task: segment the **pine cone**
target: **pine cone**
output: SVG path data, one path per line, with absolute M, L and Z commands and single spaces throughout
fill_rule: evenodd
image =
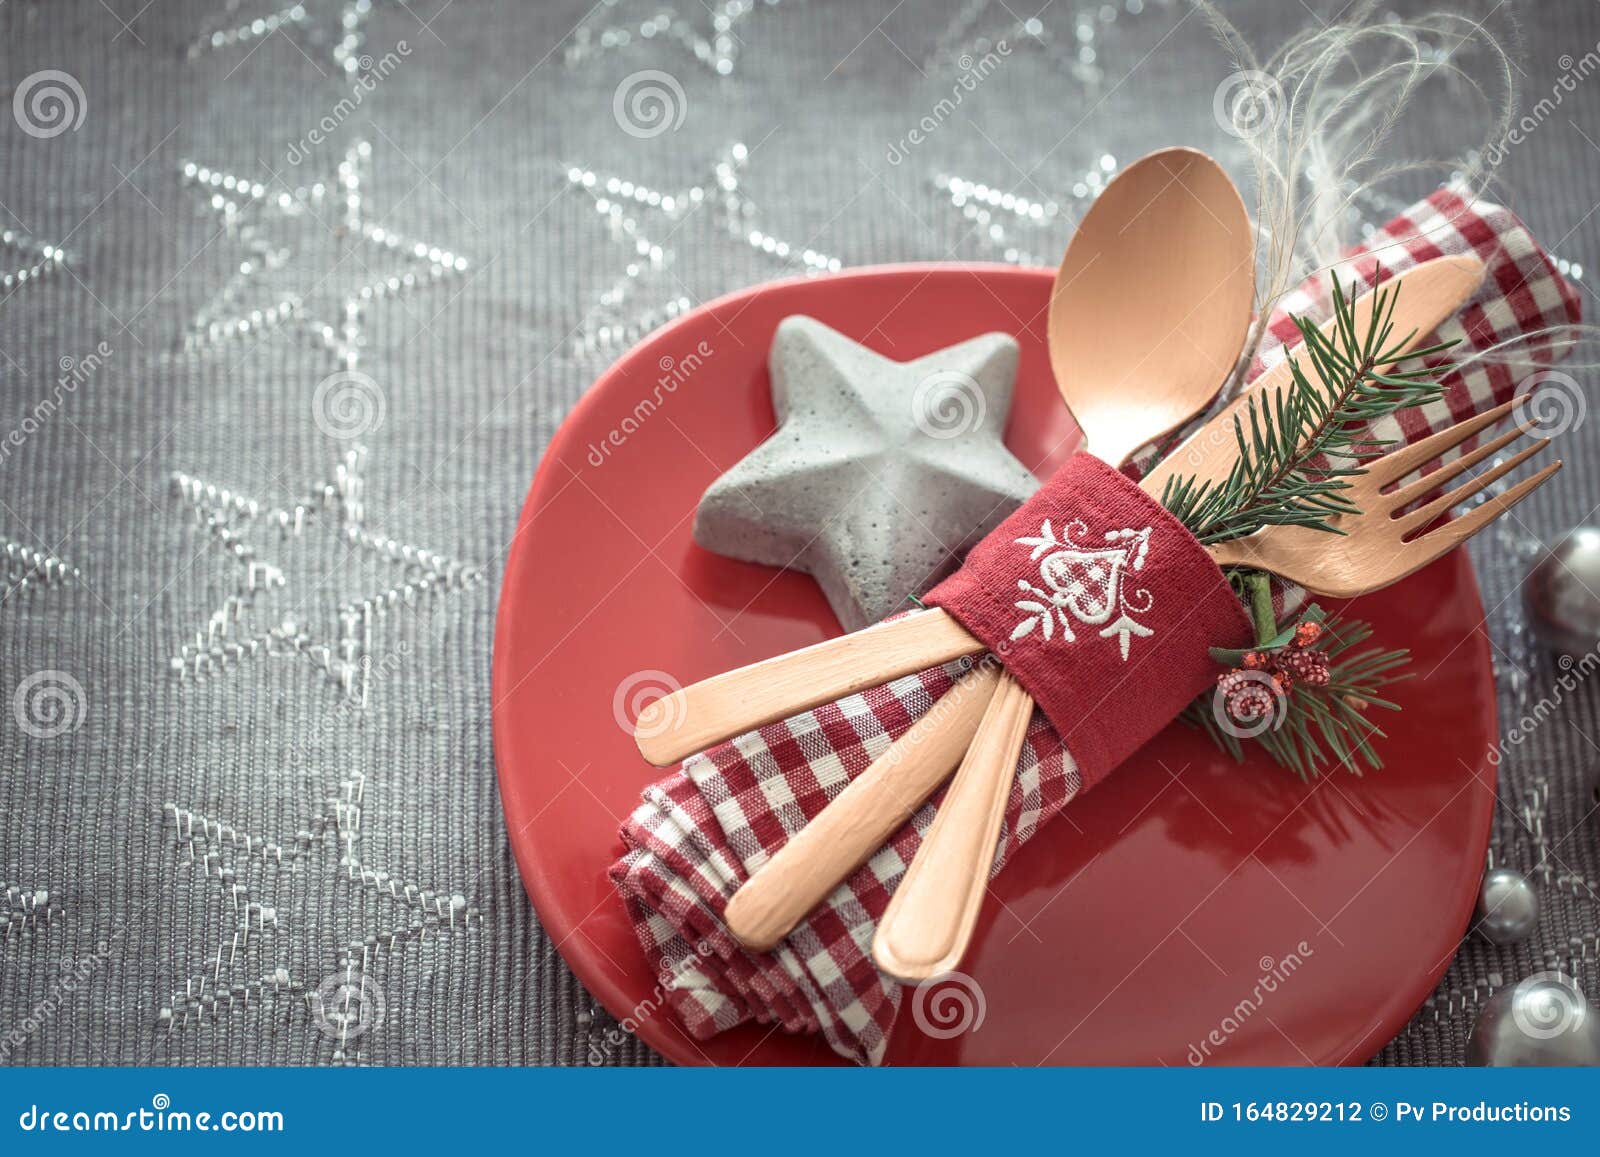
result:
M 1225 695 L 1230 694 L 1237 689 L 1252 681 L 1242 669 L 1233 669 L 1217 677 L 1217 684 L 1220 691 Z
M 1323 628 L 1319 622 L 1313 621 L 1304 621 L 1296 625 L 1292 646 L 1299 649 L 1308 648 L 1320 638 Z
M 1240 679 L 1224 691 L 1224 707 L 1229 717 L 1237 723 L 1248 725 L 1272 714 L 1275 708 L 1277 697 L 1268 683 L 1258 679 L 1246 679 L 1242 672 L 1234 672 Z
M 1311 686 L 1326 686 L 1330 679 L 1329 663 L 1325 653 L 1311 650 L 1288 650 L 1277 654 L 1277 669 L 1292 678 Z

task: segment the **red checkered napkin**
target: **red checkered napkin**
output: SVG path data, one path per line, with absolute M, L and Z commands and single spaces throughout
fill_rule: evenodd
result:
M 749 954 L 734 941 L 722 921 L 726 903 L 743 882 L 945 693 L 961 670 L 954 665 L 922 672 L 749 733 L 696 757 L 649 788 L 621 832 L 625 853 L 611 872 L 648 956 L 659 969 L 669 1005 L 693 1037 L 703 1039 L 746 1021 L 777 1022 L 791 1032 L 822 1032 L 837 1053 L 862 1063 L 880 1063 L 900 1005 L 900 985 L 877 972 L 868 953 L 877 921 L 933 818 L 931 802 L 771 953 Z M 1521 222 L 1508 210 L 1441 190 L 1390 222 L 1352 252 L 1339 277 L 1369 289 L 1381 266 L 1385 277 L 1442 254 L 1477 253 L 1489 270 L 1477 297 L 1440 328 L 1434 340 L 1459 340 L 1452 356 L 1460 362 L 1519 335 L 1580 320 L 1579 298 Z M 1036 712 L 1013 786 L 994 868 L 995 872 L 1082 788 L 1078 768 L 1042 715 Z M 1562 355 L 1559 341 L 1540 337 L 1519 353 L 1515 364 L 1479 360 L 1454 373 L 1442 400 L 1383 422 L 1378 436 L 1410 442 L 1509 399 L 1519 380 Z M 1329 285 L 1325 277 L 1306 283 L 1284 299 L 1265 336 L 1251 378 L 1285 356 L 1285 343 L 1299 339 L 1289 315 L 1326 317 Z

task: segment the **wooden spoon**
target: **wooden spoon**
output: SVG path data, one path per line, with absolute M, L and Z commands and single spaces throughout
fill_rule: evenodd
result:
M 1070 242 L 1052 290 L 1048 332 L 1052 368 L 1064 400 L 1085 437 L 1083 449 L 1110 464 L 1121 464 L 1142 446 L 1178 428 L 1207 406 L 1239 358 L 1250 321 L 1254 294 L 1254 246 L 1249 217 L 1236 186 L 1212 158 L 1190 148 L 1168 148 L 1141 158 L 1113 180 L 1090 208 Z
M 1139 447 L 1175 429 L 1207 405 L 1235 366 L 1246 336 L 1254 295 L 1254 244 L 1248 216 L 1236 187 L 1215 162 L 1193 149 L 1167 149 L 1142 158 L 1111 183 L 1087 213 L 1070 244 L 1052 291 L 1049 336 L 1052 365 L 1063 397 L 1085 435 L 1087 451 L 1118 466 Z M 975 737 L 927 835 L 877 928 L 871 954 L 880 969 L 904 981 L 921 981 L 954 969 L 966 951 L 982 903 L 1006 805 L 1034 702 L 1008 672 L 1002 672 Z

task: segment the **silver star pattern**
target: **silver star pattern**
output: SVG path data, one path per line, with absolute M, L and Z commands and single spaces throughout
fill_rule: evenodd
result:
M 312 47 L 325 47 L 334 66 L 342 73 L 355 74 L 363 69 L 361 50 L 365 42 L 365 27 L 373 8 L 372 0 L 308 0 L 272 9 L 247 19 L 239 17 L 240 0 L 231 0 L 224 8 L 224 19 L 233 21 L 202 34 L 189 44 L 185 55 L 190 59 L 243 46 L 251 46 L 279 32 L 292 33 Z
M 410 882 L 365 861 L 361 839 L 365 776 L 353 772 L 293 836 L 280 842 L 267 841 L 210 816 L 168 802 L 163 811 L 185 865 L 199 871 L 222 892 L 221 938 L 201 969 L 189 975 L 160 1010 L 157 1021 L 168 1031 L 202 1025 L 223 1015 L 244 1013 L 254 1005 L 288 999 L 306 1011 L 313 1026 L 334 1045 L 335 1061 L 360 1060 L 351 1047 L 383 1018 L 384 995 L 369 975 L 375 963 L 400 949 L 482 924 L 481 914 L 461 892 L 443 893 Z M 276 933 L 294 924 L 296 895 L 321 882 L 353 884 L 357 894 L 340 898 L 337 906 L 348 909 L 364 892 L 399 910 L 398 921 L 356 936 L 333 950 L 326 977 L 298 977 L 284 961 L 292 958 L 276 942 Z
M 1080 215 L 1102 191 L 1116 169 L 1116 159 L 1107 152 L 1066 190 L 1071 200 L 1066 206 L 1053 199 L 1041 199 L 1014 192 L 998 185 L 946 173 L 937 174 L 931 182 L 935 198 L 957 212 L 972 228 L 971 234 L 985 254 L 1015 265 L 1053 268 L 1059 264 L 1066 236 L 1061 226 L 1071 219 L 1068 212 L 1075 207 Z
M 0 534 L 0 576 L 5 584 L 0 589 L 0 607 L 17 604 L 23 596 L 31 591 L 65 586 L 81 577 L 78 569 L 49 552 L 36 550 Z
M 13 885 L 0 882 L 0 941 L 48 923 L 61 911 L 61 907 L 45 889 Z
M 709 13 L 709 28 L 702 32 L 693 17 L 696 7 L 691 4 L 689 17 L 669 6 L 655 4 L 645 19 L 626 22 L 616 14 L 623 0 L 600 0 L 571 33 L 564 50 L 564 60 L 569 67 L 583 63 L 598 54 L 623 49 L 630 45 L 655 41 L 676 44 L 717 76 L 733 76 L 742 46 L 736 31 L 759 7 L 775 8 L 780 0 L 724 0 L 700 5 Z
M 629 343 L 692 308 L 693 302 L 680 286 L 653 305 L 638 307 L 641 290 L 664 278 L 676 258 L 668 240 L 693 216 L 707 214 L 714 230 L 725 234 L 784 267 L 809 274 L 839 271 L 842 261 L 810 246 L 793 243 L 759 228 L 757 208 L 742 188 L 742 174 L 749 160 L 749 149 L 737 141 L 720 154 L 711 167 L 710 179 L 668 192 L 616 175 L 603 175 L 577 165 L 566 168 L 567 189 L 588 198 L 614 240 L 630 254 L 619 275 L 595 300 L 575 331 L 574 354 L 581 356 L 607 352 Z
M 272 180 L 261 180 L 185 161 L 180 168 L 184 181 L 196 190 L 244 252 L 234 273 L 192 319 L 183 344 L 186 351 L 198 351 L 229 341 L 256 337 L 286 325 L 302 327 L 316 347 L 332 354 L 340 370 L 355 370 L 363 343 L 363 318 L 370 306 L 465 273 L 469 260 L 454 251 L 398 232 L 369 217 L 361 187 L 371 150 L 369 142 L 359 141 L 346 152 L 332 182 L 318 181 L 291 189 L 275 188 Z M 331 233 L 352 257 L 364 249 L 383 265 L 382 272 L 359 261 L 362 279 L 339 294 L 337 322 L 324 316 L 296 289 L 268 291 L 265 287 L 295 254 L 295 248 L 276 239 L 277 227 L 285 225 Z
M 372 531 L 365 522 L 364 447 L 348 449 L 331 479 L 314 487 L 311 497 L 290 507 L 271 507 L 254 498 L 184 473 L 173 474 L 173 492 L 188 505 L 197 524 L 237 567 L 236 588 L 168 661 L 173 677 L 182 682 L 232 670 L 245 660 L 261 657 L 296 657 L 311 662 L 354 705 L 367 706 L 375 666 L 373 640 L 376 623 L 390 610 L 418 606 L 477 585 L 483 576 L 475 565 Z M 257 608 L 257 597 L 287 586 L 284 570 L 261 557 L 246 535 L 254 525 L 275 529 L 280 541 L 299 538 L 310 525 L 332 526 L 349 546 L 393 566 L 400 574 L 394 584 L 332 608 L 339 625 L 336 638 L 311 633 L 295 618 L 282 618 L 268 626 Z
M 62 269 L 65 263 L 65 253 L 57 246 L 37 240 L 13 229 L 0 230 L 0 293 L 9 298 L 12 291 L 54 275 Z
M 1123 17 L 1136 17 L 1153 8 L 1171 8 L 1174 0 L 1123 0 L 1119 3 L 1090 3 L 1068 12 L 1048 5 L 1033 15 L 1021 16 L 1001 0 L 966 0 L 939 36 L 923 67 L 928 72 L 942 71 L 954 66 L 963 70 L 972 69 L 974 59 L 1004 46 L 1006 51 L 1032 49 L 1065 61 L 1071 76 L 1085 87 L 1096 87 L 1105 79 L 1096 44 L 1100 31 Z
M 984 536 L 1039 486 L 1033 475 L 1001 442 L 1018 358 L 1016 342 L 1005 334 L 988 334 L 905 363 L 885 358 L 811 318 L 793 315 L 779 326 L 771 352 L 772 390 L 779 426 L 773 435 L 710 486 L 697 509 L 695 536 L 705 548 L 747 561 L 804 570 L 815 576 L 847 631 L 861 628 L 905 607 L 906 600 L 954 568 L 960 554 Z

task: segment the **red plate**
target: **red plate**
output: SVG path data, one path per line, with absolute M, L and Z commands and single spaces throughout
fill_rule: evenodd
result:
M 1126 1064 L 1363 1062 L 1395 1034 L 1443 974 L 1472 912 L 1494 804 L 1495 701 L 1482 604 L 1464 551 L 1358 607 L 1387 642 L 1412 648 L 1416 677 L 1399 690 L 1405 708 L 1382 747 L 1389 766 L 1360 780 L 1343 774 L 1306 786 L 1262 760 L 1237 766 L 1188 729 L 1172 727 L 1025 848 L 994 886 L 966 966 L 985 994 L 986 1016 L 978 1031 L 935 1040 L 903 1016 L 888 1053 L 889 1064 Z M 1051 273 L 989 265 L 875 268 L 764 286 L 717 300 L 651 336 L 603 375 L 562 426 L 544 457 L 522 513 L 501 593 L 493 672 L 495 748 L 511 843 L 541 921 L 574 971 L 610 1012 L 674 1062 L 823 1064 L 837 1059 L 820 1040 L 747 1027 L 694 1043 L 659 1004 L 657 982 L 605 873 L 620 851 L 617 828 L 653 776 L 612 705 L 620 684 L 640 672 L 667 672 L 683 684 L 837 634 L 837 623 L 810 577 L 727 560 L 697 548 L 690 531 L 701 491 L 774 429 L 765 362 L 772 333 L 782 317 L 804 312 L 901 361 L 994 329 L 1016 335 L 1023 349 L 1007 444 L 1042 477 L 1059 465 L 1074 430 L 1052 384 L 1044 326 Z

